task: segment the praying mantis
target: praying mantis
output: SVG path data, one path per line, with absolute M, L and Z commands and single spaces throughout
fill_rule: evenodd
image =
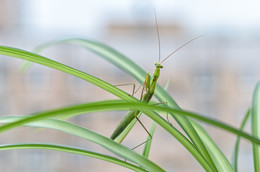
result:
M 155 70 L 154 70 L 152 78 L 151 77 L 149 73 L 147 73 L 144 81 L 140 101 L 145 103 L 149 103 L 154 94 L 158 79 L 159 79 L 160 74 L 160 70 L 163 68 L 162 63 L 164 62 L 171 56 L 176 52 L 191 42 L 201 37 L 201 36 L 196 37 L 187 42 L 175 50 L 171 53 L 165 58 L 161 61 L 160 43 L 160 39 L 158 25 L 156 11 L 154 10 L 155 19 L 156 25 L 157 36 L 159 49 L 159 58 L 158 63 L 155 63 Z M 134 119 L 137 119 L 142 126 L 151 138 L 152 138 L 149 132 L 144 126 L 138 117 L 141 113 L 139 110 L 130 110 L 130 111 L 121 121 L 118 125 L 117 127 L 112 134 L 110 138 L 113 140 L 117 139 L 120 135 L 128 126 Z M 126 136 L 127 134 L 122 138 L 117 142 L 121 143 Z M 145 88 L 145 92 L 143 95 L 144 90 Z M 139 144 L 137 147 L 140 146 Z

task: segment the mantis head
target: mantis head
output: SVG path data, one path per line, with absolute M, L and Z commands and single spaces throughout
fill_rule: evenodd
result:
M 157 63 L 155 63 L 155 67 L 158 68 L 163 68 L 163 66 L 161 64 Z

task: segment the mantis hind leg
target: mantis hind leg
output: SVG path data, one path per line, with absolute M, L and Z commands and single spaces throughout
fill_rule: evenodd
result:
M 139 147 L 149 141 L 152 140 L 152 135 L 150 133 L 141 121 L 136 115 L 135 117 L 137 120 L 141 125 L 149 136 L 149 137 L 150 138 L 145 141 L 139 144 L 133 148 L 131 149 L 133 150 Z M 144 92 L 144 89 L 145 87 L 147 92 L 150 88 L 150 77 L 149 73 L 147 73 L 143 86 L 141 94 L 140 100 L 142 100 Z
M 140 100 L 142 100 L 144 94 L 144 90 L 146 87 L 146 91 L 150 89 L 150 77 L 149 73 L 147 73 L 142 89 Z M 152 139 L 152 136 L 144 125 L 139 118 L 135 115 L 135 117 L 137 120 L 141 125 L 149 136 L 149 139 L 139 144 L 133 148 L 131 149 L 133 150 L 144 144 L 148 141 Z
M 136 115 L 135 117 L 137 120 L 141 125 L 147 133 L 149 135 L 149 139 L 139 144 L 130 150 L 133 150 L 139 147 L 149 141 L 152 140 L 152 136 L 145 126 L 144 125 Z

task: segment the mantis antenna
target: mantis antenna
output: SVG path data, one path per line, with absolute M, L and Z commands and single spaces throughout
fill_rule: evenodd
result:
M 199 36 L 198 36 L 192 39 L 181 46 L 175 50 L 171 53 L 163 60 L 162 61 L 160 64 L 161 64 L 166 60 L 172 55 L 185 46 L 195 40 L 199 38 L 204 36 L 205 35 L 201 35 Z
M 158 25 L 157 16 L 155 9 L 153 9 L 154 11 L 155 20 L 156 24 L 157 37 L 158 41 L 159 53 L 159 59 L 158 63 L 160 63 L 160 55 L 161 57 L 160 48 L 160 38 Z

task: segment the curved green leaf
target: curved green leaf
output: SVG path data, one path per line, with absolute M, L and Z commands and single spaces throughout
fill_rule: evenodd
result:
M 239 136 L 238 135 L 236 141 L 232 156 L 232 165 L 234 169 L 235 172 L 239 171 L 238 170 L 238 156 L 239 148 L 241 137 Z M 240 128 L 241 131 L 243 131 L 249 118 L 251 113 L 251 109 L 249 109 L 246 114 L 242 121 Z
M 233 170 L 232 166 L 228 160 L 212 139 L 205 131 L 201 126 L 196 123 L 192 121 L 192 123 L 195 129 L 201 132 L 197 132 L 200 134 L 200 137 L 207 147 L 211 156 L 212 157 L 218 171 L 223 172 L 221 171 L 225 172 L 228 171 L 232 172 Z
M 26 51 L 20 49 L 12 48 L 13 47 L 0 46 L 0 54 L 18 58 L 22 59 L 47 66 L 51 68 L 59 70 L 87 81 L 113 94 L 122 99 L 129 101 L 139 101 L 123 91 L 112 85 L 100 79 L 88 74 L 68 66 L 58 62 L 39 55 Z
M 179 110 L 174 109 L 160 106 L 152 105 L 139 102 L 137 103 L 128 103 L 124 101 L 120 100 L 111 100 L 109 101 L 105 101 L 88 103 L 76 105 L 71 106 L 50 111 L 47 111 L 31 115 L 29 115 L 22 119 L 12 123 L 0 126 L 0 132 L 6 131 L 13 128 L 20 126 L 24 124 L 49 118 L 71 113 L 75 115 L 76 114 L 81 114 L 91 112 L 110 111 L 119 110 L 136 109 L 140 110 L 171 134 L 175 132 L 172 126 L 163 118 L 155 113 L 151 113 L 147 111 L 152 109 L 161 112 L 165 112 L 176 113 L 177 115 L 188 116 L 192 118 L 196 119 L 215 126 L 242 137 L 256 144 L 260 144 L 260 140 L 256 138 L 229 125 L 214 119 L 195 113 L 187 111 Z M 5 117 L 0 117 L 0 119 L 5 118 Z
M 139 167 L 125 161 L 123 161 L 114 157 L 86 150 L 79 148 L 69 146 L 52 144 L 34 143 L 26 143 L 22 144 L 16 144 L 0 145 L 0 151 L 7 150 L 26 149 L 42 149 L 58 151 L 76 154 L 87 156 L 99 159 L 116 164 L 120 165 L 135 171 L 143 172 L 147 172 L 147 171 Z
M 44 119 L 44 120 L 27 123 L 26 125 L 34 127 L 49 128 L 54 129 L 65 132 L 69 134 L 77 136 L 85 139 L 100 145 L 105 148 L 121 157 L 125 158 L 127 160 L 135 163 L 148 170 L 149 171 L 165 171 L 157 165 L 152 162 L 144 157 L 127 148 L 122 145 L 117 143 L 110 139 L 92 131 L 76 125 L 65 121 L 63 121 L 56 119 Z M 19 121 L 26 119 L 26 116 L 6 116 L 0 118 L 0 121 L 6 123 L 15 122 L 21 120 Z
M 260 138 L 260 82 L 258 82 L 254 91 L 252 105 L 252 129 L 252 135 L 257 138 Z M 254 168 L 256 172 L 260 172 L 260 146 L 254 143 L 253 144 L 253 154 L 254 164 Z

